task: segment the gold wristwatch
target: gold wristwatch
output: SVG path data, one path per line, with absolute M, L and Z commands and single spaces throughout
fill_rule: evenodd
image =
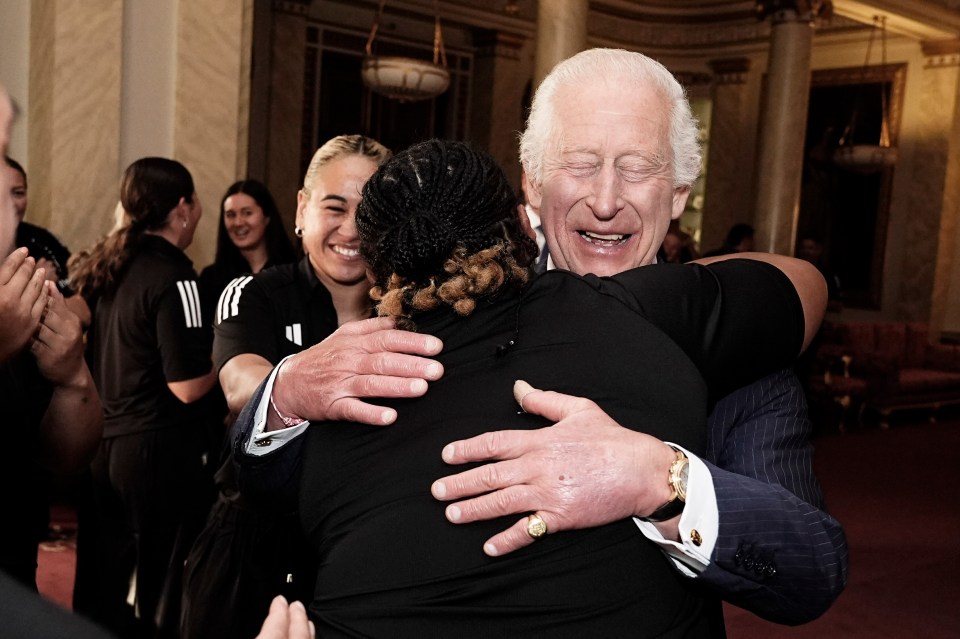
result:
M 652 513 L 643 519 L 653 522 L 661 522 L 672 518 L 682 513 L 685 505 L 689 470 L 689 460 L 682 450 L 672 445 L 670 446 L 675 452 L 676 456 L 669 469 L 668 480 L 673 492 L 670 499 Z

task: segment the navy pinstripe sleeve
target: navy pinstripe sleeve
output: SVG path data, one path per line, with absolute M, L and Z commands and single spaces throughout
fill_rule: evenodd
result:
M 706 461 L 715 485 L 719 516 L 719 534 L 710 565 L 699 575 L 702 580 L 719 591 L 724 599 L 772 621 L 788 624 L 804 623 L 821 615 L 844 589 L 847 572 L 847 547 L 841 525 L 823 510 L 823 498 L 812 468 L 811 428 L 802 388 L 793 372 L 785 369 L 742 388 L 719 401 L 710 418 Z

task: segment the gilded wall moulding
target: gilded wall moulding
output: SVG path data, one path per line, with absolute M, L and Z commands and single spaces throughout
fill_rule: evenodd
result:
M 960 39 L 952 39 L 954 40 L 936 41 L 926 41 L 921 43 L 921 48 L 925 57 L 924 68 L 943 68 L 960 66 Z
M 703 86 L 709 85 L 713 82 L 713 78 L 710 74 L 697 72 L 681 71 L 675 71 L 674 75 L 679 83 L 684 87 Z
M 751 65 L 750 58 L 738 57 L 736 58 L 726 58 L 710 60 L 708 64 L 714 75 L 713 78 L 715 84 L 744 84 Z
M 757 0 L 755 7 L 758 19 L 764 19 L 771 17 L 775 22 L 783 20 L 790 21 L 799 20 L 812 22 L 821 18 L 828 18 L 832 15 L 833 7 L 831 0 Z

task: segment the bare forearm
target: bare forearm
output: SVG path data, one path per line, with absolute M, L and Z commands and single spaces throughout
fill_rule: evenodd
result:
M 39 462 L 50 471 L 68 473 L 79 470 L 90 461 L 102 436 L 103 416 L 101 404 L 93 380 L 85 364 L 69 383 L 56 386 L 41 424 L 41 438 L 42 446 L 39 452 Z
M 199 377 L 175 382 L 168 382 L 168 386 L 172 393 L 182 402 L 186 404 L 192 403 L 200 399 L 212 390 L 217 381 L 217 375 L 215 370 L 212 368 L 205 374 Z
M 272 363 L 260 356 L 251 354 L 244 354 L 231 358 L 221 369 L 219 375 L 220 383 L 225 395 L 230 412 L 237 415 L 249 401 L 262 381 L 268 376 L 273 367 Z

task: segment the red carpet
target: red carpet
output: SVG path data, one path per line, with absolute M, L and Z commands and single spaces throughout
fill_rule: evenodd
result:
M 954 484 L 960 451 L 960 417 L 955 416 L 932 425 L 926 422 L 921 414 L 919 424 L 899 423 L 884 431 L 874 429 L 818 437 L 816 465 L 832 513 L 844 524 L 850 549 L 850 576 L 846 591 L 824 617 L 803 626 L 791 628 L 771 624 L 741 610 L 727 606 L 726 613 L 728 634 L 731 639 L 832 639 L 836 637 L 891 639 L 914 637 L 933 639 L 960 637 L 960 591 L 956 581 L 960 571 L 960 546 L 956 542 L 960 524 L 960 498 Z M 71 534 L 63 539 L 43 544 L 40 554 L 39 587 L 47 597 L 69 607 L 73 583 L 75 547 Z M 62 525 L 66 534 L 75 524 L 70 509 L 54 508 L 53 523 Z
M 873 430 L 823 436 L 816 440 L 816 469 L 824 488 L 829 510 L 844 524 L 850 551 L 850 572 L 846 590 L 826 614 L 814 622 L 795 628 L 776 626 L 729 606 L 725 611 L 730 638 L 829 639 L 840 637 L 883 639 L 960 637 L 960 590 L 956 581 L 960 571 L 960 549 L 955 540 L 960 527 L 960 498 L 954 486 L 960 451 L 960 420 L 955 417 L 938 423 L 894 424 L 888 431 Z

